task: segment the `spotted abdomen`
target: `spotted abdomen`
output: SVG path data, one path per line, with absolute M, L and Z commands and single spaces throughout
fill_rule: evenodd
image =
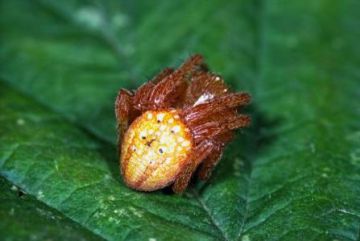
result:
M 190 156 L 192 148 L 192 139 L 189 130 L 180 118 L 176 110 L 168 111 L 148 111 L 144 113 L 133 122 L 125 134 L 121 149 L 121 168 L 125 183 L 129 186 L 138 190 L 145 191 L 152 191 L 166 186 L 173 182 L 185 166 L 190 160 Z

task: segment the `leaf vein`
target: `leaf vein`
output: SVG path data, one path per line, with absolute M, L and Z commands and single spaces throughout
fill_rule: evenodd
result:
M 216 219 L 212 214 L 210 210 L 206 204 L 202 199 L 197 191 L 198 190 L 192 189 L 192 192 L 194 196 L 202 208 L 206 213 L 210 219 L 210 220 L 215 228 L 217 229 L 222 237 L 223 240 L 229 241 L 229 239 L 219 223 L 218 223 Z

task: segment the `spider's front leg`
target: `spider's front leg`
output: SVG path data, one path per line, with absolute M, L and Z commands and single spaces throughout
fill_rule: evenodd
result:
M 172 190 L 176 193 L 182 193 L 186 188 L 187 187 L 192 175 L 193 174 L 200 163 L 209 156 L 213 150 L 215 146 L 213 142 L 206 140 L 198 144 L 197 146 L 196 146 L 190 161 L 175 181 L 172 187 Z
M 174 70 L 170 68 L 166 68 L 156 76 L 153 79 L 139 87 L 134 96 L 133 99 L 134 109 L 135 107 L 138 111 L 143 112 L 150 109 L 155 109 L 156 105 L 152 102 L 149 99 L 152 92 L 155 86 L 162 80 L 166 77 L 173 73 Z
M 203 58 L 199 55 L 194 55 L 187 60 L 182 66 L 173 72 L 172 72 L 166 76 L 154 86 L 148 98 L 148 102 L 153 103 L 154 108 L 163 108 L 176 107 L 181 103 L 184 96 L 189 83 L 193 76 L 203 71 L 205 67 L 203 63 Z
M 131 92 L 124 89 L 121 89 L 119 92 L 115 102 L 115 113 L 117 122 L 118 140 L 118 147 L 121 148 L 120 143 L 123 137 L 125 132 L 128 128 L 129 124 L 129 121 L 131 121 L 131 115 L 132 117 L 134 111 L 132 105 L 133 99 L 133 95 Z

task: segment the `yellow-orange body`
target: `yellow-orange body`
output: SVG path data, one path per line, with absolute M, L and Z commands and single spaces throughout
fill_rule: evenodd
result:
M 179 175 L 187 163 L 191 161 L 191 152 L 193 145 L 192 137 L 189 130 L 180 118 L 177 111 L 175 109 L 167 111 L 165 110 L 157 111 L 147 111 L 137 118 L 130 126 L 124 136 L 121 149 L 121 170 L 126 184 L 135 189 L 143 191 L 153 191 L 165 187 L 174 181 Z

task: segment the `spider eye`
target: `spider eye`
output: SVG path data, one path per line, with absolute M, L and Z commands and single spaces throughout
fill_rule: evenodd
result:
M 162 153 L 164 152 L 162 148 L 159 148 L 159 153 L 163 154 Z
M 141 136 L 141 140 L 142 138 L 143 140 L 147 138 L 145 136 Z

